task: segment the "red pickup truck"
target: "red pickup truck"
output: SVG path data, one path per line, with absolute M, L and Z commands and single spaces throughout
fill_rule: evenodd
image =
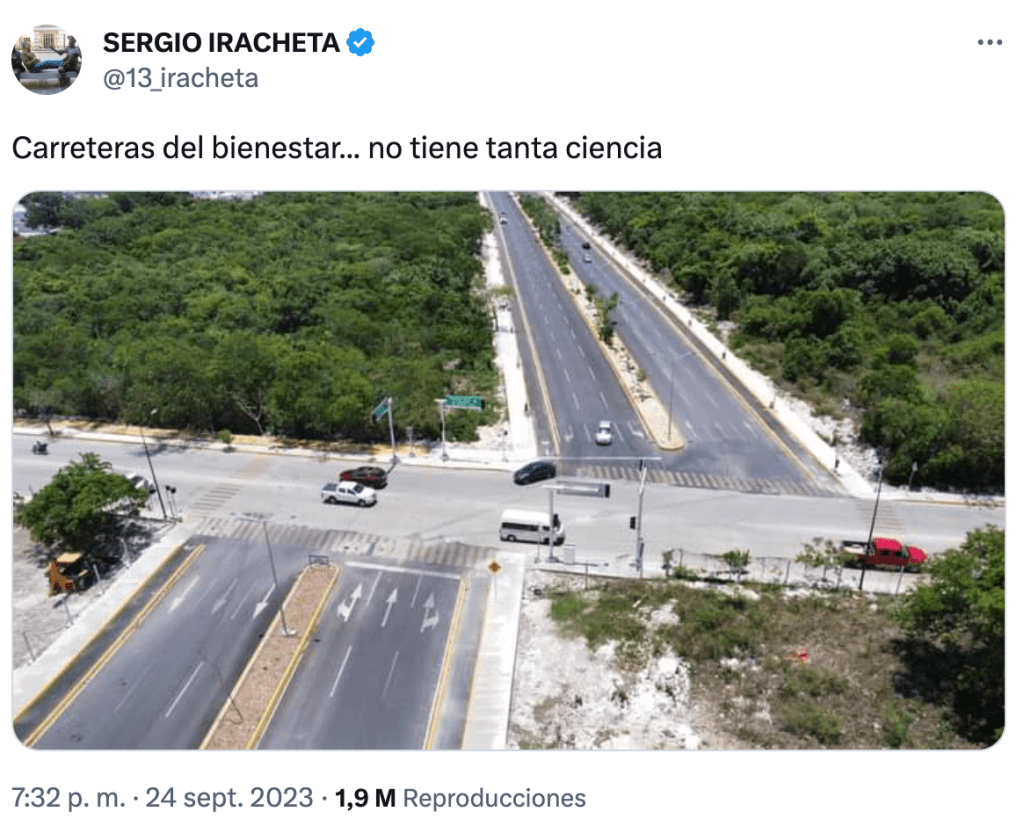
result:
M 895 539 L 875 537 L 871 539 L 871 546 L 869 550 L 865 542 L 842 541 L 842 550 L 858 554 L 852 564 L 859 566 L 863 564 L 869 567 L 877 567 L 915 571 L 927 560 L 928 554 L 921 548 L 905 544 Z

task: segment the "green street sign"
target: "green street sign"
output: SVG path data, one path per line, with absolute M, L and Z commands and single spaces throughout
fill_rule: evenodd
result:
M 372 420 L 376 422 L 388 412 L 390 399 L 386 399 L 371 413 Z
M 445 408 L 467 409 L 480 411 L 484 409 L 485 403 L 481 397 L 477 396 L 453 395 L 448 395 L 445 400 Z

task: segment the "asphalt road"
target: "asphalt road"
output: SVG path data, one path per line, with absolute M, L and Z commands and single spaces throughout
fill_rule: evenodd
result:
M 418 749 L 424 747 L 447 642 L 458 602 L 461 576 L 440 570 L 412 569 L 370 562 L 347 561 L 314 634 L 315 643 L 311 646 L 260 743 L 260 748 Z
M 298 557 L 279 548 L 279 583 L 275 585 L 265 551 L 238 542 L 213 541 L 191 565 L 136 631 L 128 636 L 104 668 L 98 671 L 34 746 L 41 749 L 195 748 L 202 740 L 286 592 L 287 582 L 298 572 Z M 62 681 L 57 693 L 67 692 L 71 681 Z
M 232 536 L 241 531 L 255 545 L 260 527 L 236 521 L 249 511 L 266 514 L 271 535 L 288 541 L 289 527 L 347 532 L 363 543 L 376 539 L 406 554 L 436 543 L 465 543 L 475 546 L 498 546 L 499 513 L 507 507 L 547 510 L 549 493 L 542 483 L 521 487 L 512 484 L 511 470 L 478 469 L 399 464 L 391 473 L 389 486 L 378 493 L 378 505 L 368 508 L 320 503 L 319 487 L 342 468 L 358 464 L 319 457 L 260 454 L 239 451 L 163 449 L 153 455 L 159 482 L 177 486 L 176 506 L 201 534 L 207 519 Z M 874 501 L 849 498 L 800 496 L 780 490 L 775 494 L 752 495 L 739 490 L 719 490 L 657 482 L 664 474 L 653 470 L 644 493 L 643 525 L 649 548 L 684 546 L 696 552 L 718 553 L 738 545 L 764 555 L 795 556 L 813 536 L 867 536 Z M 633 546 L 627 518 L 636 512 L 637 483 L 623 472 L 622 478 L 612 478 L 610 499 L 555 496 L 555 509 L 566 523 L 567 541 L 577 544 L 578 553 L 609 560 Z M 930 551 L 960 544 L 967 530 L 990 523 L 1005 524 L 1005 508 L 882 500 L 876 534 L 892 533 Z M 31 455 L 32 436 L 13 437 L 13 490 L 44 485 L 62 464 L 90 449 L 117 466 L 139 467 L 140 444 L 60 440 L 52 444 L 50 456 Z
M 633 457 L 656 454 L 635 411 L 586 323 L 581 317 L 535 236 L 527 219 L 507 193 L 491 193 L 496 209 L 506 212 L 508 223 L 500 226 L 504 263 L 512 278 L 520 320 L 520 351 L 537 354 L 541 380 L 551 404 L 556 437 L 545 448 L 545 455 L 557 454 L 564 457 L 607 459 L 611 456 Z M 596 446 L 594 438 L 598 422 L 604 419 L 612 420 L 615 434 L 614 447 Z M 544 410 L 542 398 L 536 395 L 533 400 L 534 411 Z
M 315 456 L 155 447 L 153 460 L 160 481 L 177 487 L 175 506 L 194 529 L 192 542 L 208 546 L 144 622 L 35 745 L 39 748 L 193 748 L 200 742 L 294 577 L 311 553 L 332 555 L 345 569 L 311 651 L 281 712 L 288 723 L 270 730 L 265 748 L 293 748 L 316 741 L 319 747 L 362 748 L 379 734 L 376 747 L 422 748 L 453 618 L 453 590 L 466 571 L 480 571 L 495 548 L 518 549 L 527 557 L 547 551 L 498 541 L 499 514 L 505 507 L 547 508 L 551 492 L 541 484 L 517 488 L 507 471 L 398 464 L 373 508 L 322 505 L 319 486 L 347 464 Z M 874 502 L 834 497 L 768 496 L 654 483 L 645 488 L 643 522 L 649 561 L 670 547 L 708 554 L 741 547 L 758 556 L 794 557 L 812 537 L 866 537 Z M 637 484 L 626 478 L 612 482 L 610 498 L 553 497 L 578 560 L 611 565 L 632 557 L 636 535 L 627 525 L 637 506 Z M 882 501 L 875 533 L 906 538 L 934 553 L 959 544 L 968 530 L 990 523 L 1005 525 L 1005 510 L 952 505 Z M 140 444 L 60 439 L 46 457 L 31 454 L 32 436 L 13 437 L 13 489 L 44 485 L 62 464 L 89 449 L 119 467 L 139 469 Z M 471 679 L 479 611 L 463 631 L 458 664 L 463 707 Z M 444 716 L 443 747 L 457 747 L 462 723 L 457 714 Z M 275 586 L 267 546 L 269 540 L 279 583 Z M 267 526 L 247 521 L 246 514 L 259 514 Z
M 636 467 L 637 457 L 657 457 L 661 471 L 679 474 L 677 483 L 716 488 L 736 489 L 741 479 L 751 483 L 751 491 L 801 485 L 803 492 L 829 496 L 841 493 L 833 478 L 798 444 L 770 423 L 725 379 L 715 366 L 638 287 L 602 254 L 596 243 L 584 251 L 586 236 L 565 218 L 562 222 L 561 243 L 575 272 L 604 299 L 617 292 L 620 301 L 611 315 L 618 336 L 672 415 L 673 428 L 688 441 L 684 451 L 662 451 L 653 443 L 562 284 L 563 279 L 551 265 L 525 217 L 508 193 L 491 193 L 492 202 L 509 217 L 500 230 L 521 313 L 535 346 L 559 438 L 547 452 L 560 454 L 575 469 L 589 466 L 591 475 L 607 476 L 610 467 Z M 596 446 L 593 437 L 599 419 L 612 421 L 615 440 L 611 447 Z

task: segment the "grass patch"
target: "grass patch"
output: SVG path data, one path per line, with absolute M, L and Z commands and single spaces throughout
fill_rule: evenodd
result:
M 843 719 L 840 714 L 828 710 L 814 703 L 801 700 L 785 702 L 782 711 L 782 729 L 797 736 L 812 737 L 823 745 L 834 746 L 839 745 L 843 736 Z
M 892 615 L 897 598 L 842 592 L 797 597 L 781 586 L 760 587 L 757 600 L 735 595 L 730 588 L 699 587 L 690 581 L 697 573 L 673 566 L 668 558 L 665 579 L 608 582 L 590 587 L 550 591 L 551 615 L 564 633 L 584 638 L 591 648 L 616 640 L 617 666 L 635 673 L 643 670 L 655 655 L 670 651 L 686 661 L 696 704 L 714 710 L 706 725 L 753 748 L 806 748 L 812 745 L 833 748 L 977 748 L 956 729 L 947 710 L 948 698 L 938 687 L 934 697 L 907 690 L 905 657 L 900 657 L 902 634 Z M 678 621 L 656 625 L 648 621 L 654 609 L 671 603 Z

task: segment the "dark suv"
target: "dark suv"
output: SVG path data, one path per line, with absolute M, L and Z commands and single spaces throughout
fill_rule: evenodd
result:
M 379 489 L 386 487 L 388 480 L 387 472 L 381 468 L 372 466 L 362 466 L 356 468 L 344 470 L 339 475 L 339 481 L 348 481 L 357 482 L 372 488 Z

